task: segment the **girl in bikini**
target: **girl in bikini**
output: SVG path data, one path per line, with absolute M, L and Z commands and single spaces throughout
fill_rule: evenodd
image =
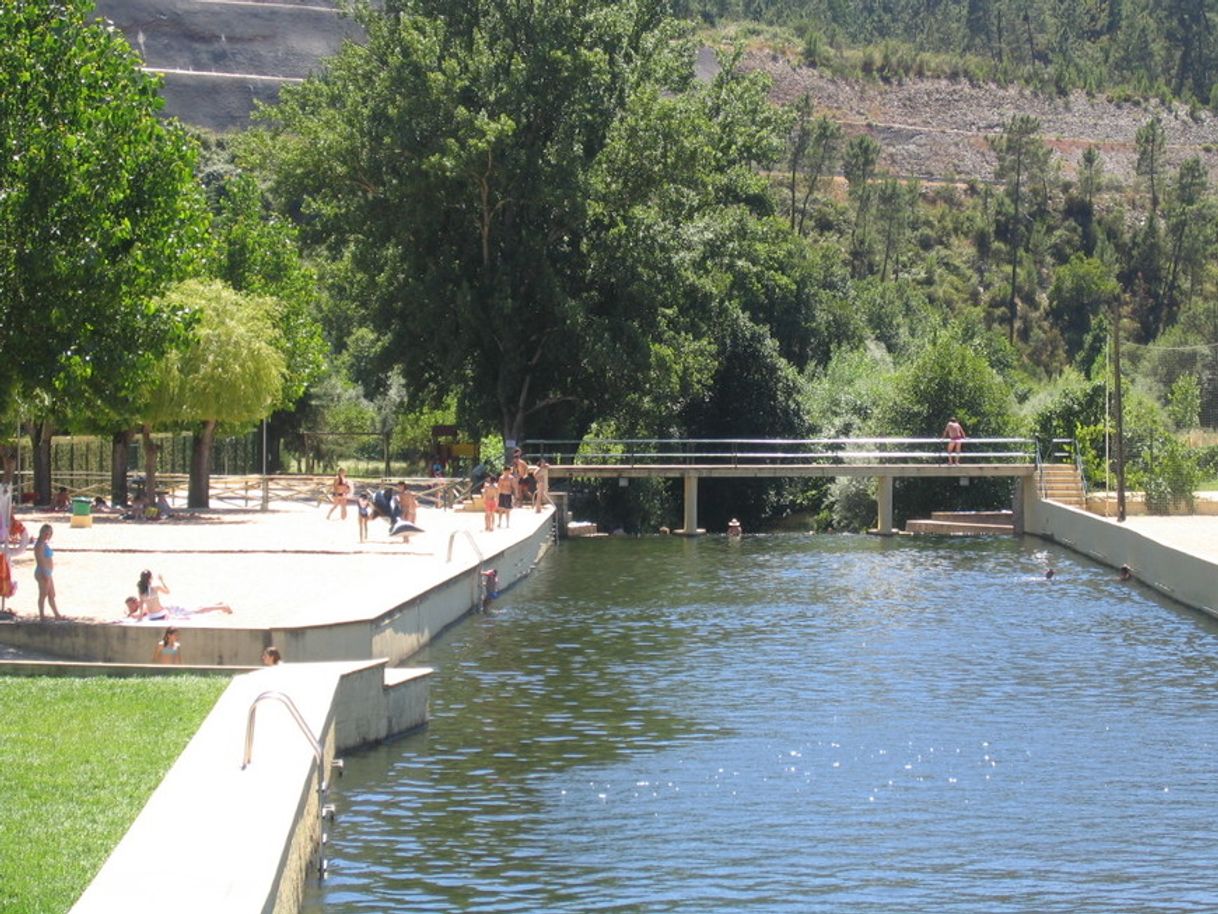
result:
M 177 628 L 171 627 L 166 629 L 164 636 L 157 644 L 154 650 L 153 662 L 161 664 L 182 664 L 181 651 Z
M 53 529 L 50 524 L 43 524 L 34 547 L 35 563 L 35 577 L 38 587 L 38 608 L 40 621 L 45 619 L 45 606 L 48 601 L 56 619 L 63 619 L 57 608 L 53 574 L 54 568 L 53 551 L 50 545 Z

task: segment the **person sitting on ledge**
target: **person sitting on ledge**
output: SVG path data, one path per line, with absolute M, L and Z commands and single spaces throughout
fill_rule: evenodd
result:
M 71 501 L 70 495 L 66 487 L 60 486 L 54 496 L 52 506 L 52 511 L 68 511 L 70 507 Z

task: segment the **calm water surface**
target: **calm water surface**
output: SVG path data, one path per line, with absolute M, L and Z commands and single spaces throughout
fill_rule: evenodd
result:
M 335 784 L 340 817 L 330 833 L 331 878 L 305 900 L 308 914 L 384 911 L 455 912 L 1174 912 L 1218 910 L 1218 631 L 1209 619 L 1115 580 L 1115 573 L 1033 540 L 954 541 L 775 535 L 730 542 L 721 537 L 566 542 L 489 613 L 459 624 L 419 659 L 435 666 L 431 724 L 417 734 L 347 758 L 347 775 Z M 1047 561 L 1059 570 L 1052 584 L 1041 578 Z

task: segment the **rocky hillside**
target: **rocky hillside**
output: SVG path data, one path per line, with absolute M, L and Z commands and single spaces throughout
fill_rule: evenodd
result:
M 796 64 L 779 53 L 755 49 L 746 55 L 743 66 L 770 74 L 775 101 L 786 103 L 810 91 L 818 112 L 834 116 L 851 132 L 869 131 L 884 149 L 883 167 L 896 174 L 930 181 L 974 177 L 989 179 L 994 163 L 986 142 L 1015 114 L 1028 113 L 1040 119 L 1047 142 L 1059 152 L 1067 175 L 1073 172 L 1083 149 L 1092 142 L 1102 149 L 1106 172 L 1123 185 L 1133 178 L 1135 131 L 1155 113 L 1163 120 L 1169 143 L 1169 165 L 1198 154 L 1218 180 L 1218 118 L 1203 110 L 1195 121 L 1183 110 L 1169 110 L 1158 104 L 1116 104 L 1077 92 L 1066 99 L 1041 96 L 1021 87 L 978 86 L 941 80 L 913 80 L 896 85 L 838 80 Z M 245 127 L 255 100 L 274 101 L 280 85 L 305 77 L 345 40 L 359 40 L 359 31 L 350 20 L 335 15 L 332 0 L 244 0 L 225 4 L 195 0 L 98 0 L 97 11 L 121 28 L 150 68 L 163 75 L 166 112 L 187 122 L 222 130 Z M 716 67 L 714 52 L 704 48 L 696 61 L 699 75 L 708 79 Z
M 1218 180 L 1218 118 L 1204 110 L 1194 120 L 1184 108 L 1169 109 L 1158 103 L 1115 103 L 1078 92 L 1064 98 L 1041 96 L 1019 86 L 972 85 L 942 80 L 920 79 L 897 84 L 840 80 L 794 64 L 774 52 L 752 51 L 745 56 L 743 67 L 768 73 L 773 81 L 773 96 L 777 102 L 791 102 L 806 92 L 811 93 L 817 112 L 838 119 L 852 133 L 867 131 L 884 147 L 883 166 L 893 173 L 929 180 L 992 176 L 994 160 L 986 142 L 1016 114 L 1029 114 L 1039 119 L 1046 142 L 1059 154 L 1066 175 L 1073 174 L 1083 150 L 1092 143 L 1102 150 L 1105 173 L 1121 184 L 1128 184 L 1134 176 L 1136 130 L 1157 114 L 1162 120 L 1167 137 L 1169 167 L 1195 155 L 1201 157 L 1213 180 Z M 714 68 L 713 54 L 707 51 L 699 57 L 699 71 L 705 74 Z

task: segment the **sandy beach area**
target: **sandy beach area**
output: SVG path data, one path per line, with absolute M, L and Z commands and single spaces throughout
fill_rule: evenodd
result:
M 513 509 L 514 527 L 485 532 L 481 513 L 420 508 L 417 522 L 425 531 L 406 540 L 390 536 L 385 519 L 370 520 L 368 541 L 360 544 L 354 503 L 345 518 L 325 519 L 328 507 L 280 501 L 267 510 L 221 509 L 180 513 L 163 521 L 123 521 L 116 515 L 95 515 L 91 527 L 72 527 L 67 514 L 17 513 L 33 537 L 42 523 L 53 523 L 54 576 L 60 612 L 74 620 L 116 624 L 126 619 L 125 597 L 135 594 L 139 573 L 146 568 L 163 577 L 171 592 L 161 602 L 190 609 L 220 601 L 232 606 L 232 615 L 212 611 L 186 620 L 181 625 L 260 627 L 321 624 L 327 621 L 375 616 L 450 576 L 449 548 L 454 561 L 467 561 L 498 550 L 532 531 L 549 510 L 538 516 L 529 508 Z M 38 617 L 32 549 L 13 562 L 18 591 L 6 606 L 24 620 Z

